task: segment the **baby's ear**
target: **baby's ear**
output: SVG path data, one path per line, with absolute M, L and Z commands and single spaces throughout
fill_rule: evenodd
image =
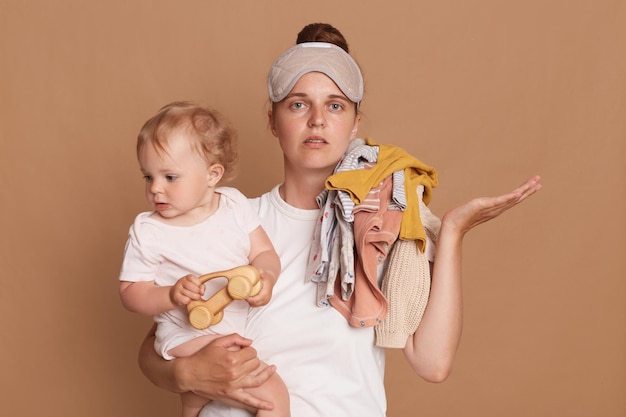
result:
M 211 164 L 207 169 L 207 174 L 208 186 L 215 187 L 219 182 L 222 178 L 224 174 L 224 167 L 220 164 Z

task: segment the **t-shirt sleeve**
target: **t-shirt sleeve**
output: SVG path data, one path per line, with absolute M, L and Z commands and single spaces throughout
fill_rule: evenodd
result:
M 221 187 L 220 192 L 230 199 L 237 212 L 237 221 L 242 229 L 247 233 L 250 233 L 256 229 L 261 223 L 259 213 L 258 215 L 258 210 L 244 194 L 234 188 L 228 187 Z
M 136 282 L 141 281 L 151 281 L 155 280 L 159 265 L 162 260 L 158 255 L 159 251 L 157 249 L 159 240 L 159 233 L 156 227 L 152 223 L 144 221 L 144 216 L 138 215 L 129 231 L 128 239 L 126 243 L 122 265 L 119 280 L 124 281 Z

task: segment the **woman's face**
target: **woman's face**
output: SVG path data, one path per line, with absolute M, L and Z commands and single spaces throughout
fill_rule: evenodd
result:
M 360 121 L 355 104 L 348 99 L 328 76 L 318 72 L 310 72 L 301 77 L 284 100 L 275 104 L 270 116 L 270 124 L 273 135 L 277 137 L 284 154 L 286 174 L 294 170 L 325 170 L 327 176 L 331 174 L 339 160 L 345 152 L 350 141 L 355 138 Z

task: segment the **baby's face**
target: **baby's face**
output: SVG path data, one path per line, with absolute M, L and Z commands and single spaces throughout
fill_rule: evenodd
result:
M 207 162 L 203 159 L 182 134 L 173 134 L 163 151 L 157 149 L 151 144 L 147 144 L 141 151 L 139 157 L 140 166 L 146 182 L 145 192 L 148 201 L 156 212 L 164 218 L 171 219 L 193 215 L 196 211 L 210 203 L 214 189 L 211 185 Z

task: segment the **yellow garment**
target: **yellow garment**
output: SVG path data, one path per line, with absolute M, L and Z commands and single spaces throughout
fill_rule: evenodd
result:
M 424 191 L 423 200 L 426 205 L 430 202 L 432 195 L 432 189 L 438 185 L 437 175 L 435 169 L 425 164 L 409 154 L 403 149 L 393 145 L 378 145 L 372 139 L 366 138 L 366 144 L 370 146 L 378 146 L 379 150 L 377 163 L 371 169 L 352 170 L 336 173 L 327 178 L 325 186 L 330 190 L 342 190 L 348 192 L 355 204 L 360 204 L 372 188 L 376 187 L 384 179 L 397 171 L 404 170 L 405 183 L 404 183 L 407 202 L 407 207 L 403 214 L 400 229 L 399 238 L 405 240 L 416 240 L 420 251 L 424 253 L 426 242 L 426 234 L 419 213 L 419 203 L 417 195 L 417 185 L 424 184 Z

